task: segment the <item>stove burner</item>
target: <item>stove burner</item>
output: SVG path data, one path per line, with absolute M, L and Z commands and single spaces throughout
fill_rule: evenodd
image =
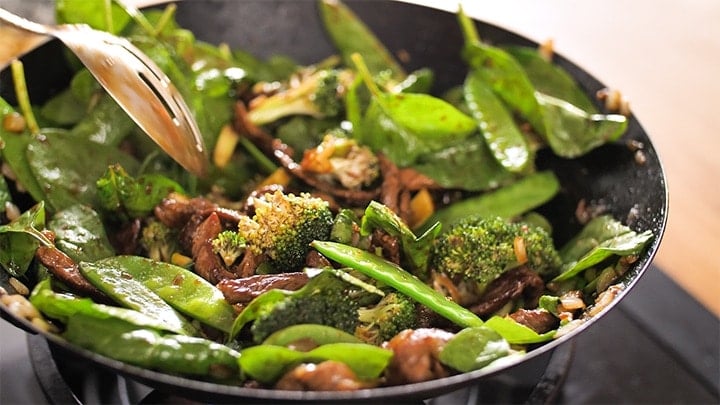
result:
M 28 348 L 33 369 L 46 397 L 51 404 L 117 404 L 121 405 L 174 404 L 201 405 L 201 403 L 150 387 L 88 363 L 77 363 L 69 360 L 59 351 L 53 349 L 41 335 L 27 335 Z M 562 387 L 571 364 L 574 351 L 574 342 L 568 342 L 551 353 L 544 369 L 540 371 L 517 367 L 484 380 L 479 384 L 437 397 L 419 402 L 427 405 L 512 403 L 545 404 L 557 402 L 562 395 Z M 253 402 L 242 401 L 247 405 Z

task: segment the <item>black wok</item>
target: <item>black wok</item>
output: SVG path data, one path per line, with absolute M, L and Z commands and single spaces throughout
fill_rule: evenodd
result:
M 590 204 L 605 206 L 607 212 L 639 232 L 651 229 L 655 236 L 646 251 L 622 278 L 623 291 L 605 310 L 572 332 L 532 351 L 525 357 L 498 370 L 481 370 L 421 383 L 349 392 L 301 392 L 254 389 L 203 382 L 156 372 L 122 363 L 74 346 L 53 335 L 45 335 L 52 347 L 77 361 L 93 363 L 155 387 L 202 401 L 224 402 L 260 399 L 272 401 L 310 401 L 396 400 L 402 398 L 428 398 L 479 382 L 490 375 L 526 367 L 537 367 L 553 350 L 594 325 L 596 321 L 615 306 L 640 278 L 649 266 L 658 249 L 667 219 L 668 197 L 663 168 L 648 136 L 635 118 L 631 117 L 627 133 L 617 143 L 604 146 L 579 159 L 567 160 L 540 153 L 538 167 L 553 170 L 562 182 L 560 195 L 541 209 L 551 221 L 560 244 L 580 229 L 573 213 L 581 198 Z M 181 25 L 193 31 L 198 38 L 212 43 L 227 42 L 231 47 L 248 50 L 262 57 L 278 54 L 289 55 L 301 63 L 313 63 L 335 53 L 321 25 L 314 2 L 266 0 L 259 1 L 207 0 L 178 2 L 177 17 Z M 404 3 L 380 1 L 348 1 L 349 5 L 374 31 L 392 52 L 404 51 L 410 56 L 406 64 L 408 70 L 429 66 L 435 71 L 437 92 L 461 83 L 467 73 L 460 56 L 462 37 L 454 14 Z M 23 57 L 29 89 L 34 102 L 40 102 L 67 85 L 71 72 L 64 62 L 63 47 L 55 40 Z M 478 22 L 482 38 L 495 44 L 536 45 L 532 41 L 494 26 Z M 555 55 L 555 61 L 572 74 L 591 97 L 605 85 L 560 55 Z M 12 102 L 11 80 L 7 68 L 0 76 L 1 96 Z M 0 305 L 2 317 L 31 333 L 40 333 L 24 321 L 16 318 Z M 641 146 L 644 163 L 636 160 L 636 152 L 627 146 L 630 142 Z M 0 285 L 8 290 L 6 275 L 1 272 Z

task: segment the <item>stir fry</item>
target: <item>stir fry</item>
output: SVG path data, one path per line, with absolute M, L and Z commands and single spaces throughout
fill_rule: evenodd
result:
M 615 284 L 654 236 L 649 231 L 638 233 L 609 215 L 593 214 L 573 238 L 559 245 L 543 212 L 562 187 L 554 173 L 536 168 L 536 155 L 542 150 L 570 160 L 621 138 L 627 126 L 626 116 L 600 111 L 570 76 L 534 47 L 499 47 L 482 42 L 474 23 L 460 9 L 456 16 L 465 41 L 462 53 L 468 73 L 452 88 L 435 95 L 431 69 L 408 72 L 348 7 L 335 1 L 321 0 L 317 7 L 336 53 L 312 65 L 300 65 L 280 54 L 264 61 L 242 50 L 201 42 L 174 21 L 174 6 L 138 13 L 101 1 L 58 2 L 58 22 L 83 23 L 127 37 L 161 66 L 185 96 L 211 152 L 209 174 L 201 179 L 188 173 L 155 146 L 83 68 L 77 68 L 68 87 L 40 105 L 28 99 L 21 62 L 12 64 L 18 107 L 0 99 L 3 176 L 0 180 L 0 200 L 6 208 L 0 227 L 0 266 L 15 291 L 0 291 L 2 305 L 37 328 L 105 356 L 149 369 L 215 382 L 271 389 L 332 391 L 349 390 L 421 382 L 501 364 L 570 331 L 603 308 L 621 289 Z

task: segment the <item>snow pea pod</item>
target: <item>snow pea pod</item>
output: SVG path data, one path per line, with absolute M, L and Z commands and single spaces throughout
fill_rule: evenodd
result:
M 174 374 L 205 376 L 217 379 L 239 379 L 238 352 L 224 345 L 202 338 L 180 335 L 162 335 L 155 330 L 139 328 L 135 325 L 119 319 L 112 318 L 101 320 L 81 314 L 76 314 L 69 318 L 63 337 L 73 343 L 97 353 L 114 359 L 146 368 Z
M 48 223 L 48 228 L 55 233 L 55 246 L 66 254 L 76 262 L 85 261 L 92 261 L 112 256 L 115 252 L 107 237 L 104 226 L 100 217 L 93 209 L 85 205 L 77 204 L 56 213 Z
M 352 268 L 384 284 L 392 287 L 418 302 L 426 306 L 452 322 L 462 327 L 482 326 L 483 321 L 472 312 L 445 297 L 419 279 L 393 263 L 367 251 L 339 243 L 323 241 L 314 241 L 310 245 L 328 258 L 348 267 Z
M 342 56 L 346 65 L 352 65 L 351 56 L 354 52 L 362 55 L 373 75 L 389 70 L 393 79 L 399 83 L 407 77 L 404 70 L 382 43 L 358 17 L 346 6 L 340 2 L 327 0 L 321 0 L 319 4 L 319 10 L 324 25 L 331 39 Z
M 197 329 L 159 296 L 121 268 L 104 264 L 100 261 L 96 263 L 88 262 L 81 262 L 79 266 L 82 274 L 92 284 L 118 303 L 128 308 L 136 310 L 166 323 L 167 327 L 186 335 L 197 335 Z
M 439 360 L 444 364 L 452 368 L 461 372 L 468 372 L 482 368 L 486 366 L 495 360 L 507 356 L 510 352 L 510 347 L 507 341 L 499 334 L 490 328 L 485 326 L 479 326 L 480 327 L 466 328 L 459 332 L 452 338 L 448 341 L 439 354 Z
M 417 230 L 421 233 L 425 228 L 437 222 L 442 223 L 445 229 L 459 220 L 472 215 L 491 216 L 497 216 L 505 218 L 510 218 L 520 215 L 545 203 L 554 197 L 559 190 L 560 185 L 556 176 L 550 170 L 531 174 L 499 189 L 460 201 L 437 211 Z
M 371 379 L 379 377 L 382 372 L 386 367 L 393 354 L 391 350 L 381 348 L 373 345 L 362 343 L 330 343 L 319 347 L 308 352 L 297 351 L 283 346 L 267 345 L 261 345 L 250 347 L 241 351 L 239 362 L 241 368 L 244 373 L 264 383 L 271 383 L 275 381 L 292 366 L 305 362 L 319 362 L 329 360 L 342 362 L 350 367 L 360 379 Z
M 551 340 L 554 336 L 556 331 L 552 330 L 542 334 L 536 332 L 528 327 L 517 322 L 509 317 L 502 317 L 496 315 L 487 320 L 485 325 L 501 335 L 506 340 L 511 344 L 517 344 L 521 345 L 545 342 Z
M 95 303 L 91 299 L 79 297 L 68 293 L 58 293 L 52 290 L 49 279 L 45 279 L 37 284 L 30 297 L 30 302 L 41 312 L 47 316 L 65 323 L 73 316 L 77 314 L 82 314 L 88 317 L 98 319 L 105 319 L 114 318 L 122 320 L 139 327 L 178 333 L 180 331 L 168 328 L 168 324 L 134 310 L 125 308 Z
M 287 346 L 295 342 L 307 339 L 311 340 L 317 345 L 323 345 L 333 343 L 363 343 L 359 338 L 342 330 L 328 326 L 319 324 L 296 324 L 277 331 L 268 336 L 261 344 L 268 345 Z
M 467 77 L 464 86 L 464 94 L 467 105 L 476 121 L 485 140 L 495 159 L 507 170 L 513 172 L 523 172 L 531 162 L 531 154 L 529 145 L 524 135 L 517 126 L 512 116 L 495 94 L 488 84 L 481 76 L 479 70 L 473 70 Z
M 94 262 L 92 266 L 97 272 L 115 274 L 119 272 L 144 286 L 156 294 L 176 310 L 190 317 L 224 332 L 230 332 L 236 314 L 232 307 L 225 299 L 222 293 L 214 286 L 194 273 L 184 268 L 167 263 L 161 262 L 138 256 L 115 256 Z

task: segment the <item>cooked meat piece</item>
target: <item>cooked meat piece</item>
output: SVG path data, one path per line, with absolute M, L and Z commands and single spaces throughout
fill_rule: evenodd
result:
M 216 285 L 223 294 L 228 302 L 232 304 L 241 303 L 247 303 L 266 291 L 273 289 L 296 290 L 305 285 L 308 280 L 308 276 L 303 272 L 295 272 L 291 273 L 252 275 L 248 277 L 222 280 Z
M 526 326 L 540 334 L 547 332 L 556 328 L 559 323 L 559 319 L 545 309 L 519 309 L 509 315 L 512 319 L 521 324 Z
M 118 232 L 114 232 L 108 235 L 111 243 L 118 255 L 129 255 L 136 254 L 138 249 L 141 229 L 141 223 L 140 219 L 134 219 L 122 227 Z
M 57 248 L 41 245 L 36 252 L 36 256 L 41 263 L 58 279 L 74 291 L 81 295 L 91 297 L 100 302 L 107 303 L 112 302 L 107 296 L 88 281 L 80 272 L 78 264 L 71 258 Z
M 412 192 L 417 191 L 423 188 L 433 189 L 439 187 L 435 181 L 411 168 L 406 168 L 400 169 L 395 164 L 382 154 L 378 154 L 378 158 L 383 180 L 381 187 L 379 201 L 395 212 L 407 223 L 411 215 L 410 204 Z
M 381 230 L 377 229 L 372 232 L 372 245 L 382 248 L 383 258 L 396 264 L 400 264 L 400 243 L 397 237 L 391 235 Z
M 193 235 L 192 240 L 191 252 L 195 262 L 194 268 L 195 272 L 213 284 L 215 284 L 224 279 L 232 279 L 238 276 L 228 271 L 221 259 L 214 251 L 212 245 L 212 240 L 223 230 L 218 214 L 213 212 L 197 227 Z
M 447 376 L 451 373 L 439 361 L 439 355 L 444 345 L 455 335 L 442 329 L 422 328 L 424 329 L 406 330 L 401 332 L 383 345 L 386 348 L 393 350 L 394 354 L 386 370 L 385 375 L 388 384 L 392 385 L 421 382 Z
M 154 212 L 155 216 L 165 225 L 172 228 L 180 228 L 184 226 L 195 213 L 206 211 L 211 211 L 218 207 L 212 202 L 204 198 L 195 198 L 189 199 L 183 195 L 172 193 L 159 204 L 155 207 Z
M 254 275 L 256 270 L 258 266 L 262 263 L 266 256 L 262 255 L 257 255 L 253 253 L 250 249 L 246 249 L 244 253 L 240 262 L 232 266 L 230 270 L 232 273 L 236 274 L 237 278 L 241 278 L 248 277 Z
M 331 262 L 326 258 L 318 252 L 314 250 L 310 250 L 307 255 L 305 263 L 306 267 L 317 268 L 322 268 L 331 266 Z
M 522 266 L 507 271 L 490 283 L 477 304 L 473 305 L 470 310 L 480 316 L 485 316 L 490 315 L 500 309 L 509 302 L 522 296 L 525 298 L 525 306 L 528 308 L 535 308 L 540 297 L 545 290 L 545 286 L 541 277 L 536 273 L 524 266 Z
M 349 367 L 343 363 L 335 361 L 324 361 L 317 364 L 302 364 L 294 368 L 287 373 L 276 383 L 275 388 L 282 390 L 321 391 L 348 391 L 369 388 L 373 385 L 362 381 L 361 381 Z

